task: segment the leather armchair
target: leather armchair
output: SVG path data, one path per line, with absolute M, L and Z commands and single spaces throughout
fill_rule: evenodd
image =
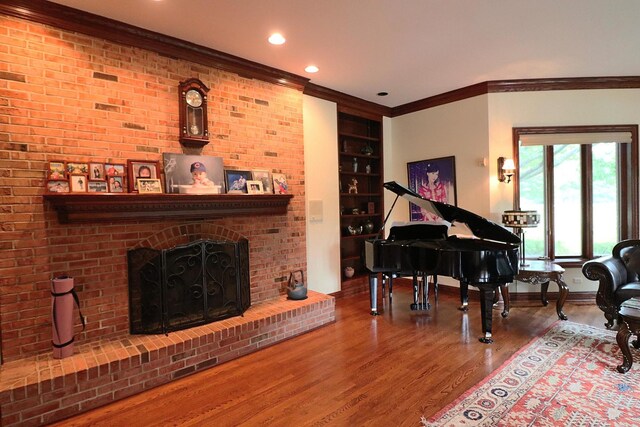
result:
M 625 301 L 633 297 L 640 297 L 640 240 L 625 240 L 618 243 L 612 250 L 612 255 L 602 257 L 586 262 L 581 269 L 586 278 L 599 281 L 599 286 L 596 297 L 596 302 L 607 320 L 605 327 L 611 328 L 615 319 L 618 324 L 618 313 L 620 305 Z

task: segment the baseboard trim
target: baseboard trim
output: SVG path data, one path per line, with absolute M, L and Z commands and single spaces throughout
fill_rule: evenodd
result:
M 510 302 L 512 303 L 535 301 L 540 301 L 540 292 L 510 292 Z M 596 292 L 573 292 L 569 291 L 566 302 L 591 302 L 595 303 Z M 459 287 L 443 284 L 439 284 L 439 293 L 448 295 L 459 296 Z M 394 286 L 412 286 L 412 282 L 411 279 L 405 278 L 394 279 Z M 479 290 L 473 287 L 469 287 L 469 298 L 479 299 Z M 558 300 L 559 292 L 549 292 L 547 294 L 547 300 L 552 301 Z

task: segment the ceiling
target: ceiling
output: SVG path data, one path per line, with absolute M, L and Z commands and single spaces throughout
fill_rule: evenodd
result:
M 393 107 L 484 81 L 535 78 L 640 76 L 640 0 L 630 0 L 422 0 L 55 0 L 54 2 L 175 37 L 311 79 L 312 83 L 383 105 Z M 288 39 L 283 46 L 268 45 L 267 37 L 276 30 Z M 318 65 L 320 72 L 308 75 L 303 69 L 310 64 Z M 385 97 L 376 96 L 381 91 L 390 93 Z

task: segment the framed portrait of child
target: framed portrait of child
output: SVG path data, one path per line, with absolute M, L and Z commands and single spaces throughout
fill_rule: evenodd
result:
M 172 193 L 201 194 L 218 194 L 223 192 L 224 186 L 224 181 L 223 162 L 221 157 L 200 155 L 190 155 L 171 153 L 163 153 L 163 169 L 165 176 L 165 193 Z

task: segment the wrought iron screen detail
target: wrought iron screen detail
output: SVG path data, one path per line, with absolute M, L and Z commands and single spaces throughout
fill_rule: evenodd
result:
M 128 251 L 129 295 L 130 329 L 131 334 L 154 334 L 180 330 L 243 314 L 250 305 L 248 242 L 245 238 L 237 242 L 202 240 L 165 250 L 141 248 Z

